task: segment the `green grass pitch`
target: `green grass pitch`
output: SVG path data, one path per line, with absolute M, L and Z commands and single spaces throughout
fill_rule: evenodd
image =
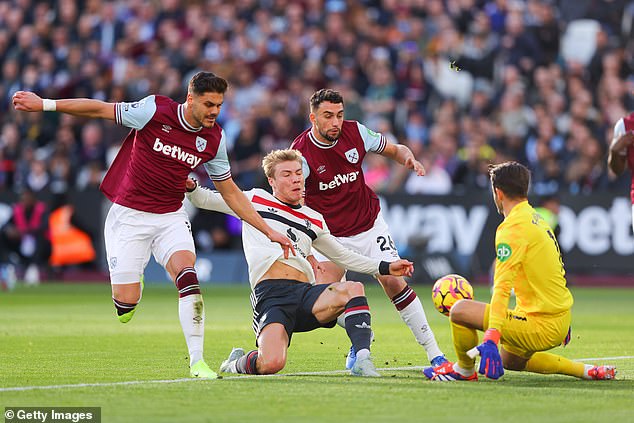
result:
M 294 335 L 283 376 L 247 377 L 226 375 L 222 381 L 188 381 L 187 351 L 178 320 L 176 289 L 148 284 L 141 304 L 132 322 L 122 326 L 114 316 L 109 285 L 46 284 L 36 288 L 20 288 L 10 293 L 0 293 L 0 409 L 9 406 L 102 406 L 102 422 L 318 422 L 337 421 L 366 422 L 407 421 L 451 422 L 493 422 L 511 420 L 519 422 L 615 422 L 634 421 L 634 344 L 633 316 L 634 289 L 574 288 L 573 343 L 554 352 L 575 359 L 595 358 L 597 363 L 615 363 L 618 367 L 617 381 L 589 382 L 563 376 L 508 372 L 502 380 L 444 384 L 425 381 L 417 367 L 427 364 L 424 353 L 378 286 L 367 287 L 376 338 L 372 348 L 374 358 L 384 377 L 377 379 L 354 378 L 341 371 L 349 345 L 344 329 L 335 328 Z M 216 370 L 234 345 L 249 349 L 254 346 L 247 286 L 207 286 L 203 288 L 207 311 L 205 354 L 208 363 Z M 431 303 L 429 286 L 416 286 L 438 340 L 450 359 L 455 359 L 447 318 L 436 312 Z M 477 299 L 489 300 L 488 288 L 477 288 Z

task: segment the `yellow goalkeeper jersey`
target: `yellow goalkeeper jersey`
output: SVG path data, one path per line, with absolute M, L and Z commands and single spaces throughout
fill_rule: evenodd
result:
M 495 238 L 496 256 L 494 279 L 494 287 L 490 310 L 489 327 L 501 330 L 506 317 L 511 289 L 514 288 L 516 299 L 516 310 L 522 311 L 528 314 L 556 314 L 569 310 L 573 303 L 573 298 L 566 285 L 565 272 L 558 243 L 550 227 L 528 202 L 524 201 L 515 206 L 497 229 Z

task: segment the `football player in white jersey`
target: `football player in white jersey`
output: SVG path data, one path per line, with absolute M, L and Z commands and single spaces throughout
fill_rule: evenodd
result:
M 186 103 L 181 104 L 165 96 L 152 95 L 133 103 L 109 103 L 92 99 L 43 99 L 31 92 L 17 91 L 13 97 L 15 110 L 29 112 L 59 112 L 82 117 L 112 120 L 131 129 L 101 185 L 101 190 L 113 203 L 105 223 L 104 234 L 114 303 L 118 318 L 123 324 L 130 321 L 141 298 L 143 272 L 151 254 L 166 269 L 179 291 L 179 316 L 190 357 L 190 373 L 191 377 L 212 378 L 218 377 L 203 360 L 204 306 L 194 265 L 196 257 L 189 221 L 182 204 L 187 176 L 198 164 L 203 164 L 219 192 L 236 214 L 262 232 L 268 239 L 281 245 L 285 255 L 292 251 L 292 243 L 285 236 L 271 229 L 255 211 L 249 202 L 232 180 L 226 151 L 224 131 L 217 125 L 216 120 L 224 100 L 228 82 L 210 72 L 199 72 L 190 79 Z
M 412 262 L 400 259 L 389 262 L 365 257 L 344 247 L 331 235 L 321 214 L 301 204 L 303 188 L 302 156 L 298 150 L 274 150 L 263 159 L 263 167 L 274 194 L 256 188 L 245 193 L 257 211 L 271 227 L 290 236 L 297 254 L 286 258 L 279 245 L 272 243 L 248 223 L 243 225 L 243 240 L 245 255 L 248 263 L 254 313 L 254 326 L 258 349 L 245 354 L 243 349 L 235 347 L 220 369 L 224 372 L 258 374 L 271 374 L 280 371 L 285 365 L 288 346 L 293 333 L 309 331 L 321 327 L 333 327 L 339 315 L 344 315 L 346 330 L 357 352 L 357 359 L 350 373 L 359 376 L 379 376 L 370 358 L 371 329 L 369 308 L 362 283 L 349 281 L 315 285 L 315 276 L 309 260 L 313 246 L 335 263 L 360 272 L 371 274 L 411 275 L 413 270 Z M 188 198 L 196 207 L 234 214 L 218 193 L 197 187 L 193 180 L 187 180 Z

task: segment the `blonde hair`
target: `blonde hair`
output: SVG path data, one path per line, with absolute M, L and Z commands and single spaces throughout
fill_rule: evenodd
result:
M 263 158 L 262 163 L 262 167 L 267 178 L 272 178 L 274 174 L 276 165 L 282 162 L 289 161 L 295 161 L 302 164 L 302 155 L 300 151 L 292 149 L 283 149 L 281 150 L 274 150 L 269 153 Z

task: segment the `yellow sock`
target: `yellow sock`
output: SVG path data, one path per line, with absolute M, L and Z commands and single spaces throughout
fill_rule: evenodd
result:
M 455 323 L 451 322 L 451 328 L 454 348 L 458 358 L 457 364 L 462 368 L 466 370 L 474 368 L 475 363 L 475 359 L 471 359 L 465 352 L 478 345 L 478 338 L 477 331 Z
M 573 361 L 564 357 L 545 352 L 537 352 L 529 359 L 524 370 L 531 372 L 545 374 L 560 374 L 574 376 L 580 378 L 584 377 L 585 364 Z

